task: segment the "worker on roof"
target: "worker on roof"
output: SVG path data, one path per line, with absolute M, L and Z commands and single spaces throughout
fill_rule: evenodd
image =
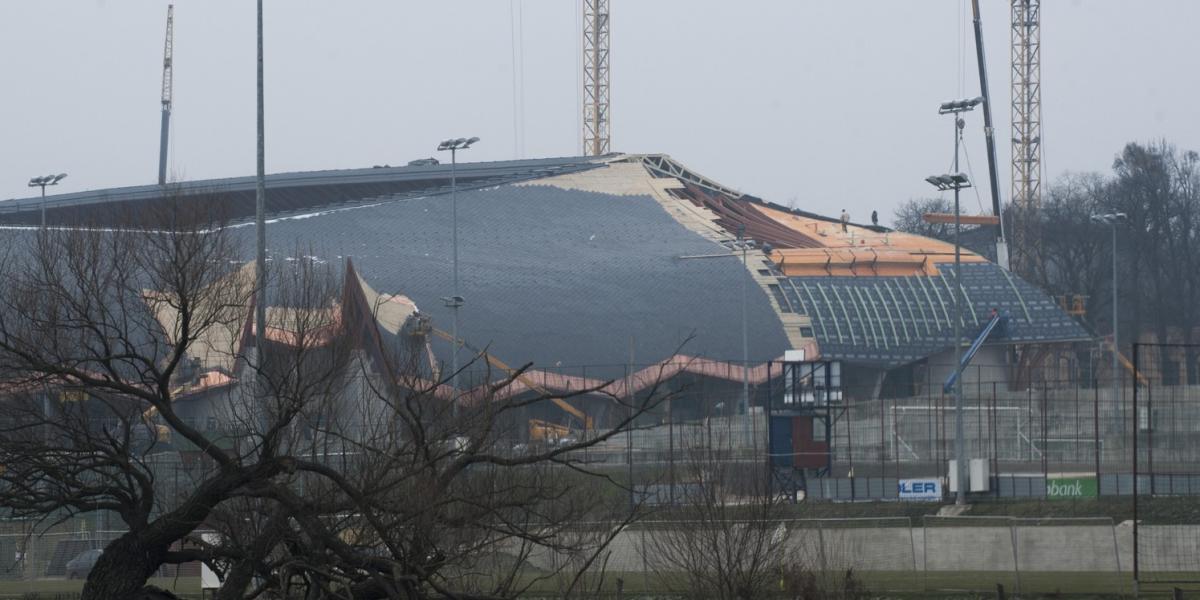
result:
M 840 219 L 842 226 L 842 230 L 844 233 L 848 232 L 848 224 L 850 220 L 850 217 L 847 211 L 843 208 Z
M 878 212 L 874 209 L 871 214 L 871 218 L 872 224 L 877 227 L 879 223 L 878 218 Z

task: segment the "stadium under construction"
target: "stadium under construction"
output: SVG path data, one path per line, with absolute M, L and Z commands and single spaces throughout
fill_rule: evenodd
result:
M 953 244 L 786 207 L 728 188 L 665 155 L 610 155 L 448 165 L 425 159 L 410 166 L 279 174 L 266 177 L 268 260 L 308 260 L 336 265 L 346 280 L 338 306 L 350 328 L 368 325 L 373 335 L 356 337 L 368 357 L 399 345 L 423 353 L 427 376 L 441 377 L 452 360 L 451 255 L 457 222 L 462 353 L 477 358 L 465 370 L 459 387 L 485 385 L 483 378 L 503 376 L 510 365 L 533 365 L 507 393 L 568 393 L 609 383 L 602 392 L 529 407 L 526 434 L 535 441 L 586 434 L 621 417 L 612 397 L 635 396 L 655 384 L 681 392 L 660 423 L 741 422 L 726 443 L 751 451 L 768 443 L 779 466 L 800 476 L 833 475 L 848 458 L 852 476 L 854 444 L 859 444 L 859 473 L 872 472 L 864 457 L 877 453 L 887 462 L 916 461 L 939 473 L 945 469 L 944 410 L 940 424 L 879 414 L 856 415 L 852 407 L 907 398 L 943 397 L 943 382 L 954 372 Z M 1032 389 L 1077 389 L 1092 382 L 1103 363 L 1095 336 L 1046 293 L 976 253 L 962 251 L 962 341 L 974 360 L 961 376 L 971 396 L 1020 393 Z M 255 179 L 247 177 L 82 192 L 6 202 L 0 221 L 9 230 L 86 224 L 115 226 L 170 197 L 224 216 L 245 243 L 247 268 L 253 270 L 253 216 Z M 239 382 L 234 357 L 249 337 L 230 333 L 195 346 L 181 413 L 201 424 L 215 419 L 204 398 Z M 997 436 L 1019 456 L 1023 436 L 1032 451 L 1046 452 L 1029 439 L 1035 423 L 1017 420 L 1012 437 L 996 431 L 972 437 L 979 457 Z M 620 444 L 663 446 L 652 430 Z M 288 332 L 267 329 L 268 344 L 289 344 Z M 387 378 L 386 361 L 374 361 L 367 371 Z M 253 310 L 245 306 L 242 317 L 249 329 Z M 457 206 L 449 202 L 453 169 Z M 170 314 L 156 316 L 169 330 Z

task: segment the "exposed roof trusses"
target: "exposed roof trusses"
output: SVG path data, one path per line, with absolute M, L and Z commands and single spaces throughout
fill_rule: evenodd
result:
M 644 167 L 657 177 L 675 178 L 702 188 L 734 198 L 739 198 L 744 194 L 713 181 L 688 169 L 668 156 L 661 154 L 654 154 L 650 155 L 631 155 L 626 158 L 630 160 L 640 160 Z

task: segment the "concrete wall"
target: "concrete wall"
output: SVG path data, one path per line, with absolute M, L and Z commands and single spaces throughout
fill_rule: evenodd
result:
M 1130 572 L 1132 568 L 1132 527 L 1127 523 L 1114 526 L 1106 524 L 1056 525 L 1006 524 L 997 518 L 994 525 L 915 527 L 847 527 L 853 522 L 833 522 L 819 527 L 811 523 L 789 526 L 788 545 L 804 563 L 833 570 L 849 568 L 870 571 L 928 571 L 1061 572 Z M 1144 526 L 1140 529 L 1141 566 L 1144 571 L 1200 571 L 1200 525 Z M 609 548 L 612 552 L 607 568 L 611 571 L 640 572 L 654 569 L 654 530 L 637 529 L 620 533 Z M 536 567 L 549 568 L 561 559 L 540 551 L 530 558 Z

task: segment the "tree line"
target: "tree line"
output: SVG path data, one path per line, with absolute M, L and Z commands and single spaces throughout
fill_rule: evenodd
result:
M 1013 271 L 1055 296 L 1083 296 L 1086 308 L 1085 320 L 1099 335 L 1112 335 L 1112 294 L 1114 283 L 1117 289 L 1121 351 L 1128 356 L 1134 340 L 1191 344 L 1200 342 L 1200 196 L 1200 156 L 1194 151 L 1182 151 L 1164 141 L 1146 144 L 1128 143 L 1115 158 L 1109 172 L 1066 173 L 1045 187 L 1041 204 L 1032 210 L 1010 204 L 1003 215 L 1010 240 L 1017 240 L 1010 248 Z M 893 222 L 898 230 L 953 241 L 953 226 L 923 223 L 921 215 L 927 212 L 953 212 L 952 202 L 944 198 L 911 199 L 896 209 Z M 1166 382 L 1197 383 L 1196 353 L 1187 353 L 1187 369 L 1163 353 L 1159 367 Z M 1112 273 L 1113 239 L 1111 226 L 1096 221 L 1092 215 L 1124 213 L 1127 217 L 1116 225 L 1116 281 Z M 990 236 L 970 232 L 967 244 L 982 253 L 993 253 L 982 241 Z

